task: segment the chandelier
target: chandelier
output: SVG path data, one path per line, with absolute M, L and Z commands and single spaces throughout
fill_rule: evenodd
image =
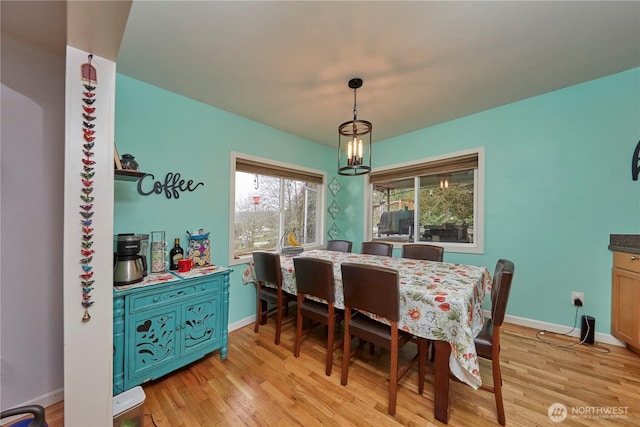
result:
M 338 174 L 350 176 L 362 175 L 371 172 L 371 142 L 372 126 L 371 122 L 357 119 L 357 113 L 356 90 L 362 86 L 363 82 L 361 78 L 353 78 L 348 83 L 349 88 L 353 89 L 354 95 L 353 120 L 348 121 L 341 124 L 338 129 Z

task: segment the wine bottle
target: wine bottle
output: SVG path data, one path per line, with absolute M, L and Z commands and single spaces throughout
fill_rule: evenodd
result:
M 175 237 L 175 243 L 174 247 L 170 250 L 170 263 L 169 270 L 178 270 L 178 261 L 184 258 L 184 252 L 180 244 L 180 239 Z

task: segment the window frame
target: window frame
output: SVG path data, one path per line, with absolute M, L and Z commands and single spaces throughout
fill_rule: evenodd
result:
M 325 190 L 327 179 L 327 172 L 319 170 L 261 157 L 233 151 L 230 154 L 230 179 L 229 228 L 228 265 L 237 265 L 249 263 L 251 259 L 251 254 L 240 256 L 238 259 L 234 258 L 235 246 L 235 216 L 236 168 L 238 159 L 251 163 L 262 164 L 273 170 L 282 169 L 288 176 L 292 172 L 298 171 L 305 175 L 315 175 L 321 177 L 321 182 L 317 183 L 318 203 L 316 215 L 316 233 L 318 237 L 315 243 L 302 245 L 305 249 L 309 249 L 323 247 L 325 243 L 325 231 L 326 233 L 325 213 L 326 197 Z M 299 178 L 289 176 L 284 179 L 295 179 L 300 180 Z M 279 218 L 279 227 L 283 226 L 282 222 L 283 218 Z M 280 198 L 280 203 L 283 202 L 281 193 Z M 281 187 L 280 192 L 284 191 Z
M 417 240 L 419 233 L 414 233 L 414 242 L 392 242 L 395 248 L 400 248 L 405 244 L 414 243 L 421 244 L 436 244 L 445 248 L 445 252 L 460 253 L 484 254 L 484 203 L 485 159 L 484 146 L 471 149 L 400 163 L 374 169 L 378 172 L 385 172 L 405 168 L 409 168 L 424 163 L 436 162 L 474 154 L 477 154 L 477 167 L 474 171 L 474 243 L 443 242 L 431 243 Z M 370 175 L 367 175 L 365 186 L 364 209 L 365 215 L 363 235 L 365 241 L 373 240 L 372 208 L 373 186 Z M 419 207 L 419 179 L 414 179 L 422 175 L 413 175 L 416 200 Z M 415 209 L 414 214 L 414 223 L 419 224 L 419 210 Z

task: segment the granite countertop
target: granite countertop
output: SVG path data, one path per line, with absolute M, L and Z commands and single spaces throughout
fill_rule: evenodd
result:
M 610 234 L 610 243 L 608 247 L 609 250 L 629 253 L 640 254 L 640 235 L 636 234 Z

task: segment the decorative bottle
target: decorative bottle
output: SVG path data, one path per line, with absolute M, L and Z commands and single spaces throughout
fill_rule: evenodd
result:
M 175 243 L 174 247 L 170 250 L 170 263 L 169 270 L 178 270 L 178 264 L 180 260 L 184 258 L 184 252 L 180 244 L 180 239 L 175 237 Z

